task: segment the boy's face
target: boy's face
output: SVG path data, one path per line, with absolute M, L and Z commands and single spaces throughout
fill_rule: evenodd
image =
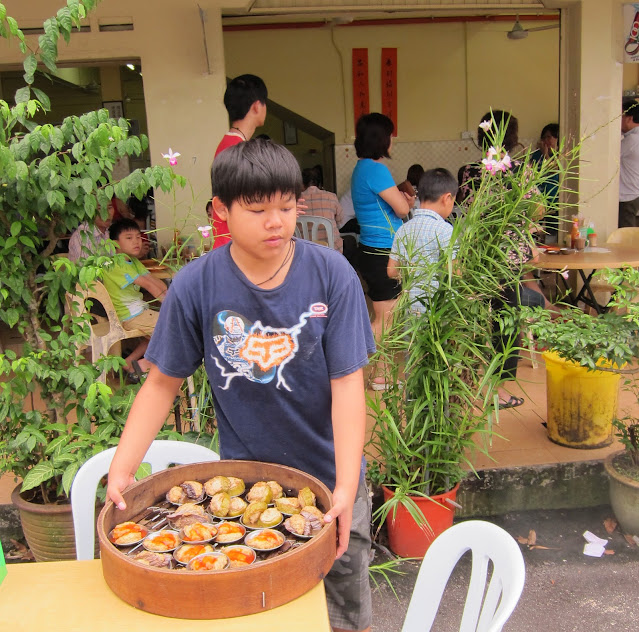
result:
M 142 249 L 142 237 L 139 230 L 128 229 L 120 233 L 116 240 L 122 253 L 134 257 L 139 257 Z
M 216 213 L 227 222 L 232 240 L 232 249 L 240 251 L 244 255 L 254 259 L 269 260 L 273 258 L 280 258 L 283 251 L 289 247 L 290 240 L 294 233 L 297 215 L 296 208 L 296 200 L 294 195 L 277 193 L 270 199 L 266 199 L 256 203 L 247 203 L 242 200 L 235 200 L 229 209 L 217 198 L 213 198 L 213 206 Z

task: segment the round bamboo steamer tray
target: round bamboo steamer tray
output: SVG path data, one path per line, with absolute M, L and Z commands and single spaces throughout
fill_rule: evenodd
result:
M 275 480 L 286 489 L 298 490 L 307 486 L 315 493 L 318 507 L 325 513 L 332 507 L 332 495 L 328 488 L 316 478 L 293 468 L 264 462 L 220 461 L 177 466 L 154 474 L 130 486 L 123 495 L 128 507 L 122 512 L 109 500 L 98 516 L 97 525 L 104 579 L 111 590 L 128 604 L 144 611 L 164 616 L 188 619 L 218 619 L 248 615 L 271 609 L 289 602 L 306 593 L 324 578 L 332 567 L 336 553 L 336 525 L 335 520 L 302 545 L 278 556 L 247 567 L 215 571 L 194 572 L 155 568 L 139 564 L 112 545 L 106 536 L 118 523 L 141 518 L 149 507 L 163 501 L 167 490 L 187 480 L 205 481 L 217 475 L 235 476 L 244 479 L 247 489 L 257 481 Z

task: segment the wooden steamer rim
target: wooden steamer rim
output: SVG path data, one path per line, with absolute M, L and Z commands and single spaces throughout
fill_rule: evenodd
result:
M 333 564 L 336 553 L 336 521 L 324 527 L 319 534 L 298 547 L 274 558 L 243 568 L 194 572 L 164 569 L 141 565 L 120 551 L 108 540 L 107 535 L 116 524 L 138 518 L 146 508 L 155 504 L 173 486 L 188 480 L 206 480 L 216 475 L 237 476 L 252 484 L 260 480 L 275 480 L 284 487 L 298 490 L 307 486 L 315 493 L 318 507 L 325 513 L 332 507 L 332 494 L 321 481 L 303 472 L 286 466 L 254 461 L 216 461 L 172 467 L 154 474 L 132 485 L 123 494 L 128 509 L 121 511 L 109 500 L 98 516 L 97 525 L 104 579 L 113 592 L 127 603 L 144 611 L 164 616 L 188 619 L 222 619 L 257 613 L 283 605 L 308 592 L 327 575 Z

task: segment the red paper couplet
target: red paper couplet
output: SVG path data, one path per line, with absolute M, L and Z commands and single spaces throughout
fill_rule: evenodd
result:
M 397 110 L 397 48 L 382 48 L 381 55 L 381 80 L 382 84 L 381 89 L 382 113 L 390 118 L 393 122 L 395 129 L 394 136 L 398 135 Z
M 356 125 L 358 119 L 364 114 L 369 113 L 369 93 L 368 70 L 368 49 L 364 48 L 354 48 L 352 51 L 352 72 L 354 120 Z

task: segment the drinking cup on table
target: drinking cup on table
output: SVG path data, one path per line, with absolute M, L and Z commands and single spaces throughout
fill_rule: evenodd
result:
M 575 239 L 575 246 L 577 250 L 581 250 L 585 249 L 587 241 L 585 238 L 581 237 Z
M 590 233 L 590 234 L 588 238 L 588 245 L 591 247 L 597 247 L 597 237 L 596 233 Z

